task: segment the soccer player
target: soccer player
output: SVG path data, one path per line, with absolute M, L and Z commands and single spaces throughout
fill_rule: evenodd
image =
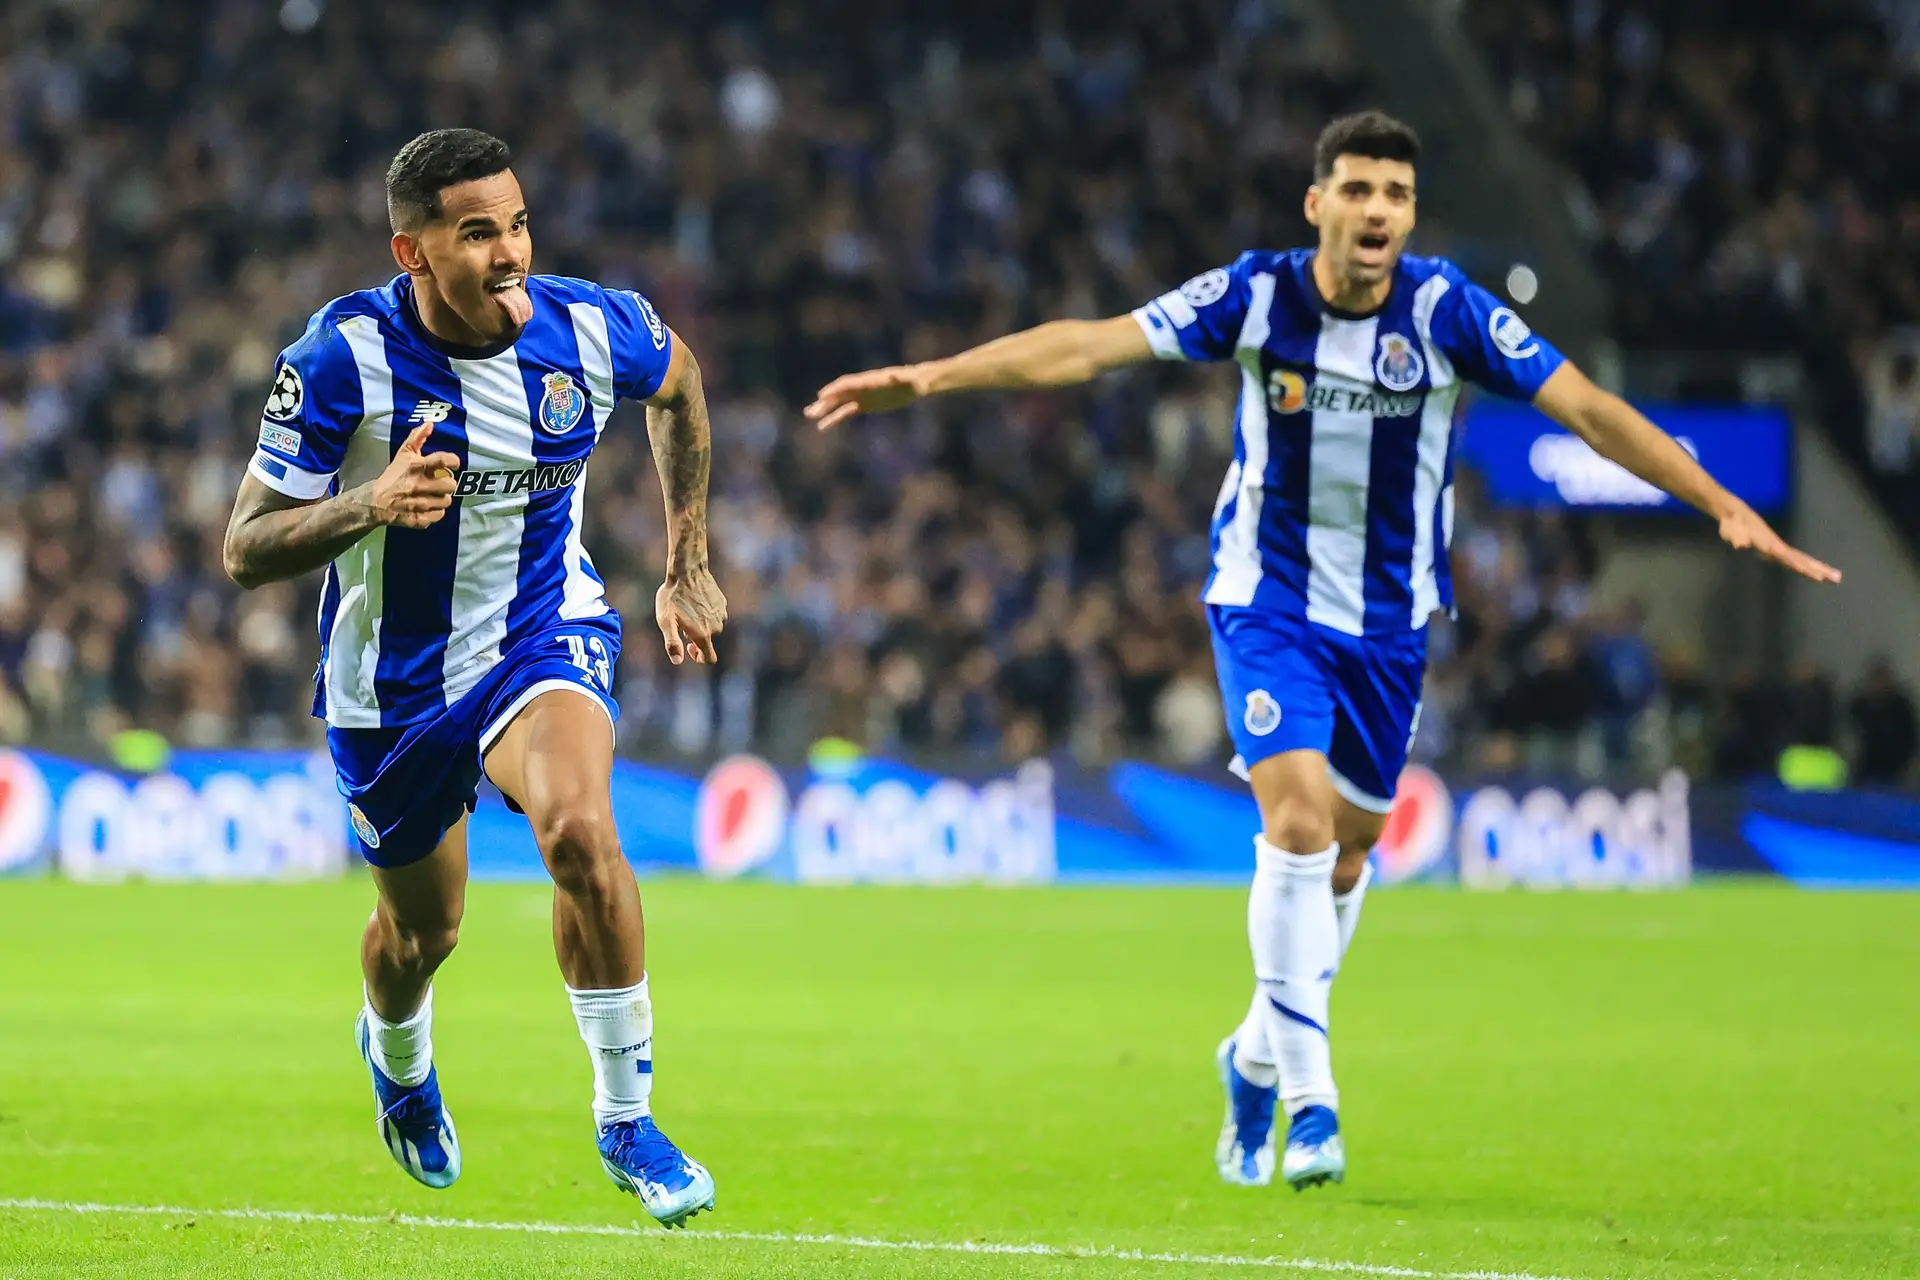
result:
M 1620 399 L 1599 389 L 1509 308 L 1444 259 L 1402 256 L 1415 222 L 1418 139 L 1407 125 L 1375 111 L 1334 120 L 1320 136 L 1304 214 L 1319 234 L 1316 248 L 1248 252 L 1123 316 L 1097 321 L 1054 321 L 941 360 L 844 376 L 825 386 L 805 412 L 823 429 L 937 393 L 1064 386 L 1146 360 L 1236 361 L 1241 377 L 1235 456 L 1212 514 L 1213 567 L 1203 594 L 1239 774 L 1249 780 L 1261 815 L 1248 917 L 1257 989 L 1245 1018 L 1215 1055 L 1229 1105 L 1215 1159 L 1227 1182 L 1263 1186 L 1275 1171 L 1275 1104 L 1290 1117 L 1280 1172 L 1296 1189 L 1345 1176 L 1328 1031 L 1329 989 L 1357 924 L 1369 878 L 1368 854 L 1383 827 L 1418 719 L 1430 615 L 1453 601 L 1446 551 L 1451 532 L 1453 411 L 1464 381 L 1531 402 L 1607 457 L 1716 519 L 1721 537 L 1819 581 L 1838 581 L 1838 572 L 1785 544 L 1754 511 L 1715 482 L 1684 449 Z
M 605 1172 L 669 1228 L 714 1205 L 715 1181 L 656 1127 L 650 1115 L 653 1027 L 638 887 L 615 834 L 610 791 L 621 624 L 581 543 L 586 462 L 619 399 L 642 401 L 665 499 L 671 550 L 654 608 L 670 661 L 712 662 L 727 606 L 707 566 L 709 421 L 697 362 L 642 295 L 532 272 L 528 211 L 504 142 L 476 130 L 446 129 L 417 136 L 395 156 L 386 179 L 392 251 L 403 275 L 325 305 L 281 358 L 225 540 L 225 569 L 244 588 L 326 567 L 315 697 L 359 849 L 370 865 L 379 900 L 360 944 L 365 1000 L 356 1028 L 378 1107 L 377 1130 L 400 1167 L 428 1187 L 448 1187 L 461 1173 L 461 1149 L 432 1064 L 432 977 L 455 946 L 467 878 L 467 822 L 483 772 L 528 820 L 554 883 L 553 939 L 569 999 L 592 1060 L 597 1143 Z

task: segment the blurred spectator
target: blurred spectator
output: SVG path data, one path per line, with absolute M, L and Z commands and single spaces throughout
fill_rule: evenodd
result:
M 1740 777 L 1774 774 L 1781 751 L 1788 745 L 1786 692 L 1780 682 L 1759 667 L 1751 664 L 1738 672 L 1727 689 L 1714 756 L 1714 769 L 1725 776 Z
M 1898 682 L 1889 663 L 1883 658 L 1871 663 L 1862 684 L 1849 705 L 1849 716 L 1856 742 L 1852 776 L 1861 783 L 1896 787 L 1908 778 L 1920 749 L 1920 730 L 1912 697 Z
M 1795 663 L 1789 673 L 1784 692 L 1783 735 L 1787 745 L 1829 747 L 1835 745 L 1837 719 L 1836 696 L 1830 676 L 1815 663 L 1804 659 Z
M 1602 688 L 1589 655 L 1579 646 L 1574 632 L 1566 626 L 1552 626 L 1538 637 L 1526 657 L 1522 673 L 1509 689 L 1496 713 L 1498 726 L 1524 742 L 1524 761 L 1530 768 L 1558 773 L 1582 770 L 1576 756 L 1580 734 L 1590 726 L 1602 704 Z
M 1660 676 L 1656 657 L 1642 633 L 1645 620 L 1643 609 L 1638 600 L 1631 600 L 1598 623 L 1591 648 L 1601 684 L 1602 726 L 1607 760 L 1618 765 L 1629 760 L 1633 750 L 1633 732 L 1639 717 L 1647 710 L 1660 690 Z
M 1869 456 L 1876 470 L 1889 477 L 1904 478 L 1911 474 L 1920 460 L 1920 354 L 1911 338 L 1907 341 L 1883 343 L 1871 366 L 1867 382 Z

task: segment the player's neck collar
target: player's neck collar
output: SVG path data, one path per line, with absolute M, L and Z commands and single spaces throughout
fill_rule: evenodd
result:
M 1306 288 L 1321 312 L 1340 320 L 1357 321 L 1375 318 L 1383 313 L 1392 298 L 1394 285 L 1398 276 L 1398 262 L 1389 278 L 1387 292 L 1375 306 L 1362 310 L 1350 310 L 1338 307 L 1328 301 L 1321 291 L 1313 266 L 1319 253 L 1316 248 L 1305 260 L 1302 266 L 1306 279 Z
M 403 274 L 395 281 L 403 320 L 427 345 L 438 353 L 452 358 L 468 360 L 483 360 L 499 355 L 513 346 L 527 332 L 525 326 L 499 342 L 477 347 L 450 342 L 433 333 L 418 310 L 411 277 Z

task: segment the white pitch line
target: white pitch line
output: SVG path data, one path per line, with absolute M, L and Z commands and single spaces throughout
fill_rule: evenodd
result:
M 1273 1269 L 1383 1277 L 1395 1280 L 1571 1280 L 1567 1277 L 1487 1270 L 1446 1271 L 1325 1259 L 1201 1254 L 1050 1245 L 1042 1243 L 900 1240 L 827 1234 L 688 1229 L 671 1233 L 647 1227 L 544 1222 L 503 1222 L 403 1214 L 379 1215 L 247 1208 L 204 1209 L 173 1206 L 54 1201 L 35 1198 L 0 1198 L 0 1210 L 96 1215 L 156 1216 L 281 1222 L 301 1224 L 378 1225 L 567 1236 L 602 1236 L 823 1246 L 912 1252 L 1034 1256 L 1073 1260 L 1102 1260 Z

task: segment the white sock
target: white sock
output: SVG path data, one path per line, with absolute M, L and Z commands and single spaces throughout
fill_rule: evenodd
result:
M 404 1086 L 413 1086 L 424 1082 L 432 1067 L 431 1023 L 432 1019 L 432 989 L 429 985 L 418 1011 L 399 1023 L 385 1021 L 375 1010 L 369 997 L 365 1003 L 365 1013 L 370 1031 L 370 1054 L 376 1067 L 391 1080 Z
M 593 1111 L 597 1127 L 649 1115 L 652 1078 L 652 1011 L 646 977 L 640 983 L 626 988 L 606 990 L 578 990 L 568 987 L 568 995 L 582 1038 L 591 1052 L 595 1084 Z
M 1339 928 L 1333 906 L 1331 876 L 1339 846 L 1309 855 L 1287 853 L 1255 837 L 1257 867 L 1249 903 L 1249 934 L 1263 1007 L 1268 1044 L 1277 1068 L 1281 1100 L 1289 1116 L 1308 1105 L 1339 1106 L 1333 1079 L 1328 1031 L 1330 990 L 1340 956 Z
M 1339 932 L 1339 955 L 1344 959 L 1358 924 L 1365 895 L 1373 877 L 1373 869 L 1370 861 L 1364 864 L 1361 872 L 1353 887 L 1344 894 L 1335 894 L 1333 901 Z
M 1267 1039 L 1266 1026 L 1267 998 L 1257 983 L 1248 1012 L 1234 1035 L 1233 1063 L 1239 1074 L 1253 1084 L 1270 1088 L 1277 1085 L 1278 1073 Z
M 1254 1084 L 1271 1087 L 1277 1083 L 1277 1070 L 1266 1034 L 1267 997 L 1257 984 L 1247 1015 L 1235 1033 L 1234 1065 L 1240 1074 Z M 1339 953 L 1343 961 L 1358 924 L 1364 899 L 1374 873 L 1370 862 L 1365 864 L 1354 886 L 1347 893 L 1334 895 L 1333 902 L 1339 933 Z

